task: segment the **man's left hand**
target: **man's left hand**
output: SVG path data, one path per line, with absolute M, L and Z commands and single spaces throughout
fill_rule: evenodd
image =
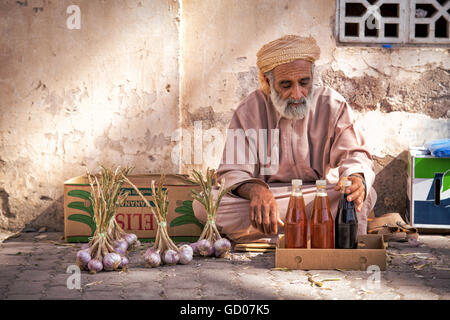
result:
M 352 185 L 346 188 L 345 193 L 348 195 L 347 198 L 348 201 L 354 201 L 356 205 L 356 211 L 361 213 L 364 203 L 365 194 L 366 190 L 362 181 L 363 177 L 355 176 L 349 176 L 347 177 L 341 177 L 338 182 L 334 190 L 338 191 L 340 190 L 344 180 L 348 180 L 352 181 Z

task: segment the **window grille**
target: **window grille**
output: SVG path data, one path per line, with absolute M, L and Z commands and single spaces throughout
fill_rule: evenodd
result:
M 449 44 L 450 10 L 450 0 L 337 0 L 337 14 L 338 20 L 337 29 L 339 42 L 347 43 L 417 44 Z

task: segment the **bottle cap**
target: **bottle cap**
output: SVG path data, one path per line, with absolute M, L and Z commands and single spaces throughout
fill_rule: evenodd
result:
M 352 181 L 350 180 L 345 180 L 343 184 L 344 187 L 348 187 L 352 185 Z
M 326 180 L 316 180 L 316 185 L 319 186 L 326 186 Z
M 300 179 L 293 179 L 292 181 L 292 185 L 295 186 L 302 186 L 302 180 Z

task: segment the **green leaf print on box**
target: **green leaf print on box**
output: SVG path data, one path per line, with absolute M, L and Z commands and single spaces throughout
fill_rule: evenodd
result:
M 170 226 L 173 227 L 179 226 L 187 224 L 195 224 L 201 228 L 202 230 L 203 228 L 203 224 L 198 221 L 194 214 L 193 208 L 192 205 L 193 200 L 185 200 L 187 201 L 183 201 L 182 205 L 176 208 L 175 212 L 182 214 L 182 215 L 176 218 L 171 221 Z
M 69 197 L 70 196 L 79 198 L 89 202 L 89 206 L 85 206 L 85 202 L 77 201 L 68 203 L 68 207 L 71 208 L 83 211 L 89 214 L 89 216 L 81 214 L 72 214 L 67 218 L 70 220 L 75 221 L 86 224 L 90 227 L 91 231 L 91 235 L 93 235 L 96 229 L 96 225 L 94 219 L 94 214 L 91 201 L 91 196 L 90 192 L 81 190 L 72 190 L 68 192 Z

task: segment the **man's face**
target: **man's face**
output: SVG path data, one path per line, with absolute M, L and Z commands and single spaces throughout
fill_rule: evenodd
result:
M 312 84 L 311 71 L 311 63 L 304 60 L 295 60 L 295 61 L 277 66 L 273 69 L 274 81 L 275 81 L 274 86 L 277 91 L 281 96 L 283 100 L 290 98 L 297 100 L 301 99 L 301 97 L 307 97 Z
M 279 112 L 288 119 L 300 119 L 304 118 L 309 108 L 310 98 L 312 91 L 312 76 L 311 63 L 303 60 L 298 60 L 278 66 L 272 70 L 273 79 L 268 79 L 271 90 L 271 98 L 274 105 Z

